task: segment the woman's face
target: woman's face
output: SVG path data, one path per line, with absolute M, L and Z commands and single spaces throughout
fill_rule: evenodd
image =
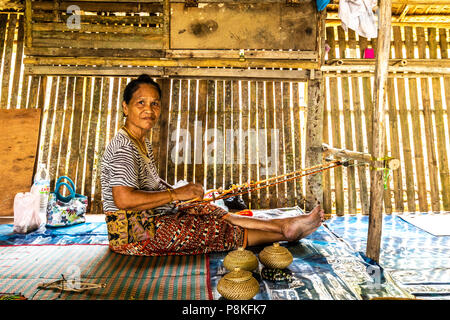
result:
M 134 93 L 128 104 L 123 101 L 123 108 L 124 112 L 127 117 L 127 123 L 131 125 L 146 131 L 151 129 L 159 118 L 161 109 L 161 103 L 158 91 L 153 85 L 145 84 L 140 84 L 138 89 Z

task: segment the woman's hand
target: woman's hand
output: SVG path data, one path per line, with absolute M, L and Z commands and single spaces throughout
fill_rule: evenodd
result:
M 186 185 L 172 190 L 175 194 L 175 199 L 181 201 L 195 199 L 202 200 L 204 195 L 204 190 L 202 185 L 198 183 L 193 183 L 191 182 Z

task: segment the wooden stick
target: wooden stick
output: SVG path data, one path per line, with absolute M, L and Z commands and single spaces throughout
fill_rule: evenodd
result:
M 379 27 L 377 47 L 374 93 L 373 97 L 374 105 L 372 123 L 373 157 L 382 159 L 384 151 L 384 138 L 385 134 L 384 125 L 384 115 L 386 103 L 386 88 L 388 68 L 389 51 L 390 47 L 392 0 L 380 1 Z M 383 172 L 379 170 L 375 171 L 371 170 L 371 184 L 370 207 L 369 223 L 367 245 L 366 253 L 368 257 L 378 262 L 379 261 L 382 224 L 383 217 L 382 212 L 383 208 L 382 204 L 383 190 Z M 375 162 L 381 167 L 383 163 L 380 161 Z

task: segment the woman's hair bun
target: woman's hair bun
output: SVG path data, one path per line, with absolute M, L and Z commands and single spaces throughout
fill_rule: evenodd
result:
M 147 74 L 142 74 L 136 79 L 139 81 L 150 81 L 148 82 L 152 81 L 152 78 Z

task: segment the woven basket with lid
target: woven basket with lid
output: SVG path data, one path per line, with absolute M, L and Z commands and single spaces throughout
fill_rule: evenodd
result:
M 232 251 L 225 257 L 223 262 L 224 266 L 227 270 L 232 271 L 236 268 L 240 268 L 242 270 L 252 271 L 256 269 L 259 265 L 257 257 L 250 251 L 241 247 L 236 250 Z
M 293 257 L 289 250 L 284 247 L 280 246 L 279 243 L 275 243 L 271 246 L 265 247 L 259 254 L 259 259 L 263 265 L 268 268 L 279 269 L 283 269 L 288 267 L 293 261 Z
M 239 268 L 235 268 L 234 270 L 228 273 L 221 278 L 218 283 L 217 288 L 218 292 L 226 299 L 231 300 L 249 300 L 253 298 L 259 291 L 259 284 L 257 280 L 252 276 L 252 273 L 246 270 L 242 270 Z

